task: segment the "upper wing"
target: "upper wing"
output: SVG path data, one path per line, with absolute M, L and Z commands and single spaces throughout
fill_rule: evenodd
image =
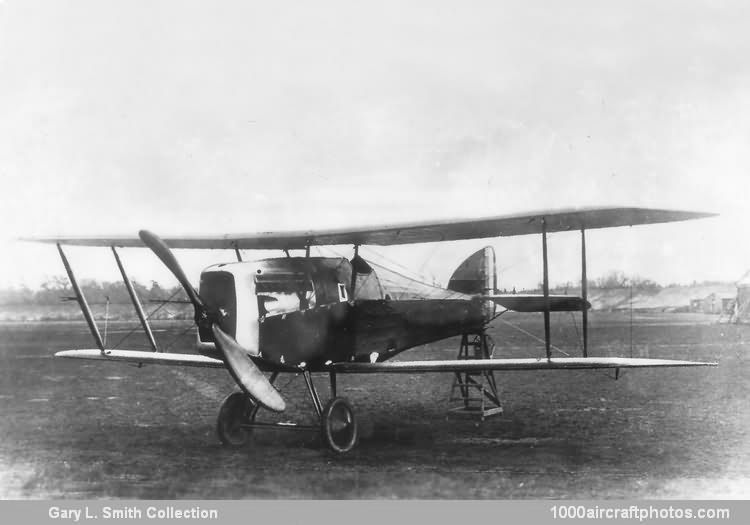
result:
M 375 363 L 353 362 L 333 363 L 327 368 L 336 373 L 415 373 L 438 372 L 472 372 L 498 370 L 532 370 L 577 369 L 626 368 L 716 366 L 718 363 L 711 363 L 675 360 L 639 358 L 605 357 L 567 358 L 538 358 L 469 359 L 410 361 L 388 361 Z
M 543 211 L 474 219 L 465 219 L 385 225 L 370 227 L 309 231 L 269 232 L 207 236 L 167 237 L 163 239 L 170 248 L 205 249 L 300 249 L 310 245 L 333 245 L 344 244 L 367 245 L 392 245 L 531 234 L 542 232 L 544 221 L 547 232 L 605 228 L 680 221 L 713 216 L 712 213 L 628 207 L 612 208 L 589 208 Z M 93 246 L 141 247 L 143 242 L 137 237 L 110 236 L 106 237 L 52 237 L 25 239 L 40 242 Z

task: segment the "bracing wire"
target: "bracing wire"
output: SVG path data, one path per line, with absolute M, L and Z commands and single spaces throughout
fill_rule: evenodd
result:
M 583 347 L 583 343 L 581 335 L 578 329 L 578 326 L 576 321 L 576 317 L 573 312 L 569 312 L 576 334 L 576 339 L 579 343 L 579 347 L 582 351 Z
M 418 284 L 438 290 L 450 292 L 450 295 L 445 298 L 459 297 L 463 295 L 462 293 L 450 291 L 426 281 L 424 276 L 418 274 L 412 270 L 383 255 L 369 247 L 360 247 L 360 249 L 365 248 L 373 255 L 403 270 L 405 273 L 396 270 L 370 260 L 368 263 L 375 267 L 384 269 L 409 281 L 414 285 Z M 339 257 L 345 258 L 339 252 L 329 247 L 317 247 L 320 254 L 323 248 Z M 410 292 L 411 290 L 407 284 L 405 292 Z M 409 273 L 413 275 L 406 275 Z
M 165 347 L 163 351 L 165 352 L 171 348 L 177 343 L 178 339 L 187 333 L 195 328 L 193 324 L 191 322 L 191 324 L 176 336 L 173 339 L 170 343 L 170 344 Z
M 103 343 L 104 347 L 106 347 L 108 331 L 109 314 L 109 310 L 110 300 L 109 295 L 105 296 L 106 300 L 105 307 L 105 313 L 104 317 L 105 323 L 104 328 Z
M 532 333 L 525 330 L 519 326 L 513 324 L 503 319 L 498 319 L 503 323 L 521 332 L 535 340 L 542 343 L 547 343 L 544 339 L 539 337 Z M 550 343 L 550 347 L 560 353 L 568 357 L 571 357 L 568 353 L 556 346 Z
M 386 256 L 369 246 L 361 247 L 365 249 L 369 252 L 383 261 L 400 269 L 401 271 L 412 275 L 406 275 L 391 269 L 395 273 L 401 276 L 423 284 L 428 284 L 425 276 L 410 268 Z M 382 268 L 386 266 L 381 264 Z
M 630 286 L 629 308 L 630 312 L 629 332 L 630 338 L 630 357 L 633 358 L 633 287 L 631 279 Z
M 169 297 L 153 310 L 146 316 L 146 320 L 148 320 L 162 308 L 176 295 L 181 291 L 181 288 L 177 288 Z M 137 330 L 141 327 L 137 325 L 125 334 L 111 349 L 116 349 L 129 337 Z M 192 323 L 191 326 L 192 329 Z
M 537 336 L 525 330 L 520 327 L 509 322 L 501 318 L 500 321 L 509 326 L 542 343 L 545 343 L 544 339 Z M 558 347 L 552 344 L 551 343 L 551 348 L 564 355 L 567 357 L 571 357 L 569 354 Z M 606 371 L 598 370 L 602 374 L 611 379 L 617 379 Z M 621 371 L 619 374 L 621 376 L 625 373 Z M 493 320 L 498 318 L 500 316 L 495 316 Z

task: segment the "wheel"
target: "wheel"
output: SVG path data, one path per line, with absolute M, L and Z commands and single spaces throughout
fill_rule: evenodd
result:
M 258 410 L 258 406 L 252 402 L 248 396 L 240 392 L 235 392 L 226 397 L 222 403 L 219 412 L 217 420 L 217 433 L 220 440 L 223 445 L 231 447 L 238 447 L 245 444 L 252 429 L 243 428 L 242 424 L 252 423 L 255 419 Z
M 345 453 L 353 449 L 358 440 L 358 428 L 352 407 L 345 399 L 337 397 L 330 400 L 323 411 L 321 418 L 322 431 L 323 437 L 328 447 L 335 452 L 340 453 Z

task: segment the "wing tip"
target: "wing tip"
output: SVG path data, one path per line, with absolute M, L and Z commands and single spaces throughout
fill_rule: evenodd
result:
M 678 210 L 677 213 L 682 213 L 689 216 L 686 220 L 698 219 L 716 217 L 720 215 L 718 212 L 704 211 L 692 211 L 688 210 L 686 211 L 682 211 Z
M 13 240 L 18 242 L 41 243 L 54 243 L 61 242 L 61 239 L 42 237 L 18 237 Z

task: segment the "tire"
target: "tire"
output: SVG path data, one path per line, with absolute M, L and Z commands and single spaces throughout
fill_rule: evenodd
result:
M 358 441 L 359 434 L 357 422 L 351 405 L 343 398 L 337 397 L 330 400 L 323 411 L 321 418 L 322 434 L 326 445 L 333 451 L 340 454 L 348 452 L 354 448 Z
M 221 404 L 217 420 L 217 433 L 220 440 L 223 445 L 229 447 L 240 447 L 246 444 L 251 433 L 251 429 L 245 428 L 241 425 L 251 423 L 255 420 L 258 408 L 244 393 L 239 392 L 235 392 L 226 397 Z

